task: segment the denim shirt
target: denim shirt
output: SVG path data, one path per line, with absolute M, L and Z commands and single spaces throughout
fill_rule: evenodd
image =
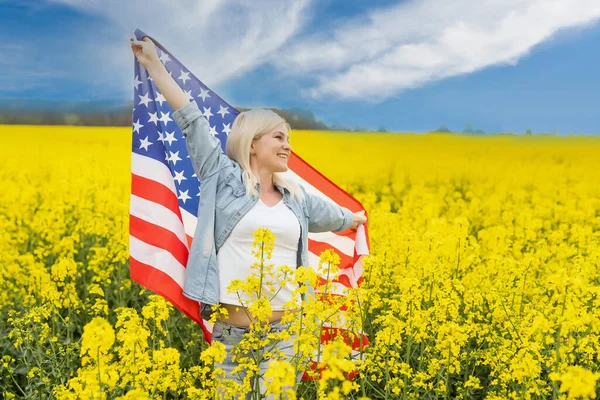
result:
M 198 220 L 190 250 L 186 268 L 183 295 L 201 303 L 200 315 L 205 319 L 210 318 L 211 306 L 219 303 L 219 272 L 217 262 L 217 253 L 240 219 L 258 202 L 259 196 L 247 194 L 241 166 L 222 153 L 220 141 L 209 133 L 209 124 L 203 116 L 194 100 L 174 112 L 172 117 L 182 131 L 194 170 L 200 182 L 201 193 L 198 211 Z M 297 217 L 301 228 L 297 257 L 297 266 L 308 266 L 308 232 L 342 231 L 350 227 L 353 220 L 353 213 L 348 209 L 322 199 L 309 193 L 302 186 L 303 200 L 290 195 L 289 190 L 275 185 L 282 194 L 284 202 Z M 315 293 L 309 285 L 308 292 Z

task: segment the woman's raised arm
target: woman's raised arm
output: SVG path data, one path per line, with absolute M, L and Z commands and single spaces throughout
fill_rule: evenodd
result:
M 170 106 L 174 111 L 178 110 L 190 102 L 188 97 L 169 74 L 165 67 L 159 59 L 155 45 L 149 37 L 145 36 L 142 41 L 131 40 L 131 47 L 134 54 L 142 66 L 146 69 L 161 93 L 165 98 Z
M 189 101 L 188 97 L 170 75 L 158 57 L 155 45 L 149 37 L 145 36 L 143 41 L 131 41 L 132 50 L 142 66 L 146 69 L 161 93 L 174 111 L 172 117 L 179 126 L 186 141 L 187 148 L 195 172 L 200 182 L 227 167 L 232 165 L 232 161 L 221 151 L 221 144 L 218 138 L 210 134 L 210 126 L 199 109 L 195 101 Z

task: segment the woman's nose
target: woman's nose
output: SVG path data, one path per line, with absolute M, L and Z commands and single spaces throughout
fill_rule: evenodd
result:
M 292 147 L 290 143 L 288 142 L 289 143 L 285 143 L 284 146 L 285 149 L 291 151 Z

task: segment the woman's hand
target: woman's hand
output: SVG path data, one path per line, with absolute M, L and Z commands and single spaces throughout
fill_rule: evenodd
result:
M 367 219 L 366 215 L 364 210 L 361 210 L 361 211 L 354 213 L 353 220 L 352 224 L 350 228 L 353 229 L 357 229 L 358 225 L 366 223 Z
M 137 41 L 131 38 L 131 49 L 141 65 L 146 69 L 148 73 L 153 79 L 154 83 L 165 98 L 170 106 L 174 111 L 178 110 L 190 102 L 189 98 L 178 85 L 178 84 L 170 75 L 166 68 L 159 59 L 156 47 L 152 40 L 148 37 L 144 36 L 142 41 Z
M 141 65 L 148 70 L 155 65 L 161 64 L 157 52 L 155 45 L 149 37 L 143 36 L 142 41 L 138 41 L 131 38 L 131 48 L 134 54 L 137 58 Z

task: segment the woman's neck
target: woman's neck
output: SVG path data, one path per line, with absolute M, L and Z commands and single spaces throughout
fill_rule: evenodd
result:
M 260 187 L 262 192 L 272 192 L 277 190 L 274 185 L 273 182 L 273 173 L 272 173 L 268 171 L 257 170 L 253 168 L 253 171 L 259 178 Z

